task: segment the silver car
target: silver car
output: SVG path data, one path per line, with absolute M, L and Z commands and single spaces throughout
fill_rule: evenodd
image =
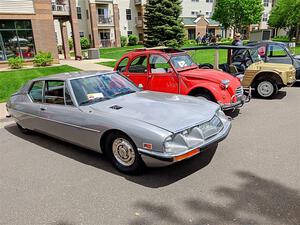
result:
M 33 80 L 12 96 L 7 104 L 7 109 L 9 113 L 15 120 L 21 131 L 28 134 L 32 131 L 36 131 L 99 152 L 105 153 L 117 169 L 126 173 L 133 173 L 140 172 L 144 165 L 151 166 L 159 166 L 166 165 L 189 158 L 210 147 L 214 146 L 228 135 L 231 127 L 231 123 L 228 118 L 220 109 L 219 105 L 208 101 L 186 96 L 168 94 L 156 92 L 142 91 L 126 78 L 116 72 L 76 72 L 46 77 Z

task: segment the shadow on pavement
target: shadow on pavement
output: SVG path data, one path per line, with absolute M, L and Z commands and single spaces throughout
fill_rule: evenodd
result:
M 102 154 L 79 147 L 47 136 L 42 134 L 36 133 L 29 135 L 22 134 L 15 124 L 4 127 L 8 132 L 15 136 L 23 139 L 29 142 L 64 156 L 93 167 L 121 176 L 130 181 L 149 188 L 157 188 L 169 185 L 202 169 L 210 163 L 216 151 L 217 146 L 203 152 L 192 158 L 166 167 L 154 168 L 147 168 L 144 173 L 139 176 L 131 176 L 120 173 L 111 165 L 108 159 Z
M 273 100 L 280 100 L 286 97 L 287 96 L 287 92 L 285 91 L 280 91 L 282 90 L 278 91 L 277 95 L 276 95 L 271 99 L 264 99 L 257 97 L 254 93 L 252 97 L 253 99 L 264 100 L 268 101 Z
M 130 225 L 153 224 L 161 223 L 166 224 L 196 224 L 227 225 L 231 224 L 238 225 L 248 225 L 252 224 L 257 225 L 300 225 L 300 194 L 298 190 L 293 189 L 271 180 L 261 177 L 250 172 L 242 171 L 237 171 L 236 176 L 241 180 L 241 184 L 235 188 L 231 186 L 221 186 L 216 188 L 213 192 L 217 200 L 224 200 L 227 204 L 218 203 L 195 198 L 188 198 L 181 203 L 184 209 L 192 218 L 184 218 L 180 216 L 180 212 L 178 212 L 170 206 L 166 205 L 159 205 L 146 201 L 139 201 L 135 203 L 134 208 L 141 209 L 147 213 L 145 218 L 141 217 L 133 221 Z
M 235 119 L 240 113 L 241 115 L 240 109 L 234 109 L 236 110 L 231 110 L 225 111 L 225 114 L 230 117 L 232 118 L 230 119 Z
M 296 81 L 292 87 L 300 87 L 300 82 L 298 81 L 297 83 Z

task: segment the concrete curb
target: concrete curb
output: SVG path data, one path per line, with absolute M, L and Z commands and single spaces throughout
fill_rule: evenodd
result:
M 6 103 L 0 103 L 0 119 L 2 119 L 6 118 L 7 113 L 6 108 Z

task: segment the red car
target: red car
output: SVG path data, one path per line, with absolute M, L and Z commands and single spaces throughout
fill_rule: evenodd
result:
M 138 86 L 146 90 L 180 94 L 204 98 L 220 104 L 223 110 L 235 109 L 241 107 L 247 100 L 245 96 L 239 79 L 224 72 L 210 69 L 200 69 L 197 64 L 194 63 L 189 55 L 185 52 L 180 50 L 167 48 L 140 49 L 127 53 L 119 60 L 114 69 L 115 71 L 119 71 L 133 81 Z

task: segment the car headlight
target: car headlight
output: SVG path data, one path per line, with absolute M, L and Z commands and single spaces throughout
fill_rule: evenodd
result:
M 223 125 L 222 118 L 227 119 L 226 115 L 221 111 L 218 111 L 217 113 L 211 120 L 194 127 L 184 130 L 176 134 L 170 136 L 165 139 L 164 144 L 164 149 L 166 153 L 178 153 L 186 151 L 193 148 L 198 147 L 205 142 L 205 140 L 210 138 L 215 135 L 216 135 L 223 129 Z
M 223 89 L 227 89 L 230 85 L 230 80 L 225 79 L 227 80 L 222 80 L 220 84 L 220 87 Z
M 177 136 L 175 135 L 173 136 L 171 136 L 167 137 L 164 143 L 164 148 L 165 152 L 170 153 L 182 152 L 188 150 L 188 146 L 183 142 L 179 140 L 176 140 L 177 138 L 175 140 L 173 139 Z

